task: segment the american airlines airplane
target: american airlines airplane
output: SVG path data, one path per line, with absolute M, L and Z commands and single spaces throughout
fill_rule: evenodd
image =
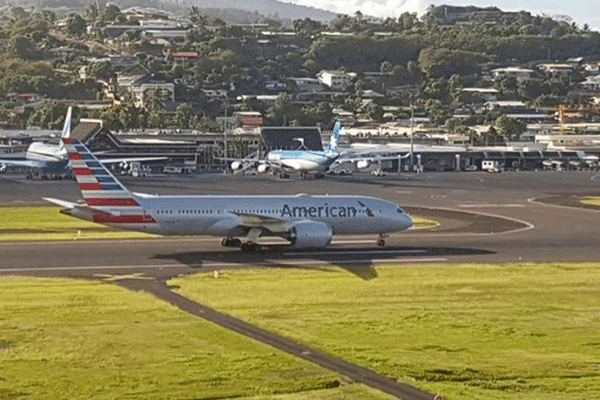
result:
M 4 171 L 8 167 L 21 167 L 28 168 L 30 172 L 28 173 L 27 178 L 32 178 L 39 175 L 43 178 L 54 177 L 65 177 L 70 171 L 69 159 L 67 153 L 63 144 L 37 142 L 33 142 L 28 147 L 25 155 L 25 159 L 0 159 L 0 171 Z M 130 157 L 126 158 L 109 158 L 100 160 L 103 163 L 117 163 L 125 165 L 131 162 L 138 162 L 164 160 L 165 157 Z M 71 123 L 72 107 L 69 107 L 66 116 L 63 129 L 61 135 L 61 139 L 70 138 L 71 128 Z
M 387 200 L 364 196 L 317 196 L 300 194 L 291 196 L 271 195 L 249 195 L 225 196 L 203 195 L 172 196 L 152 195 L 130 192 L 115 178 L 86 146 L 76 139 L 61 139 L 67 151 L 80 189 L 86 204 L 81 204 L 50 198 L 43 199 L 63 207 L 61 213 L 85 220 L 103 224 L 116 228 L 166 235 L 208 235 L 224 237 L 222 244 L 226 247 L 240 247 L 242 251 L 251 251 L 263 248 L 256 241 L 262 237 L 278 237 L 286 239 L 293 248 L 323 248 L 329 245 L 333 235 L 354 234 L 378 234 L 377 245 L 386 245 L 384 240 L 390 233 L 407 229 L 412 225 L 412 219 L 401 207 Z

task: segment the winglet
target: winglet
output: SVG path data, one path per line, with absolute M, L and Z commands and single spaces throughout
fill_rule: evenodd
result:
M 325 150 L 328 153 L 336 152 L 337 150 L 338 141 L 340 136 L 341 124 L 338 120 L 334 126 L 330 140 Z

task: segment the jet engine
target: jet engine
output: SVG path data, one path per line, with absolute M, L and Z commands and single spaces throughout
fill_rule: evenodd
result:
M 356 162 L 356 167 L 359 169 L 364 169 L 370 166 L 370 164 L 369 160 L 360 160 Z
M 268 171 L 269 165 L 264 163 L 259 165 L 258 164 L 257 171 L 260 173 L 266 173 Z
M 327 224 L 322 222 L 308 221 L 299 221 L 292 226 L 289 239 L 293 247 L 298 248 L 323 248 L 330 244 L 333 233 L 332 228 Z
M 233 161 L 231 164 L 231 169 L 234 170 L 238 170 L 242 168 L 242 162 L 238 161 Z

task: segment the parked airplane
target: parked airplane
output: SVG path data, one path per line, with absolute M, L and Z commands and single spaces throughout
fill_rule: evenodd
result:
M 0 171 L 4 171 L 9 167 L 19 167 L 28 168 L 27 178 L 39 177 L 46 179 L 49 177 L 56 177 L 61 178 L 67 176 L 70 171 L 69 161 L 67 152 L 62 142 L 58 144 L 39 142 L 33 142 L 27 148 L 24 159 L 9 159 L 11 158 L 0 159 Z M 141 162 L 166 159 L 163 157 L 143 157 L 139 158 L 131 157 L 126 158 L 110 158 L 99 160 L 103 163 L 118 163 L 124 167 L 128 166 L 132 162 Z M 70 138 L 72 108 L 69 106 L 61 135 L 61 139 Z
M 328 246 L 334 234 L 378 234 L 377 244 L 381 246 L 385 244 L 384 238 L 393 232 L 404 230 L 412 225 L 412 218 L 396 204 L 379 198 L 360 196 L 317 196 L 300 194 L 291 196 L 274 195 L 232 196 L 197 195 L 179 196 L 164 196 L 133 193 L 126 189 L 80 141 L 73 139 L 62 139 L 71 161 L 76 178 L 86 204 L 79 204 L 51 198 L 45 200 L 64 207 L 60 212 L 74 217 L 122 229 L 166 235 L 201 235 L 224 236 L 222 243 L 224 247 L 240 247 L 244 252 L 262 248 L 256 241 L 262 237 L 279 237 L 289 241 L 289 245 L 296 248 L 322 248 Z
M 332 170 L 333 166 L 345 163 L 352 163 L 356 169 L 362 170 L 373 166 L 380 167 L 375 171 L 381 171 L 381 162 L 388 160 L 397 160 L 400 158 L 407 158 L 408 154 L 402 157 L 396 156 L 385 156 L 372 151 L 363 153 L 347 152 L 342 153 L 338 147 L 338 143 L 341 131 L 341 126 L 340 122 L 336 122 L 333 129 L 330 141 L 326 148 L 322 151 L 309 150 L 302 147 L 303 143 L 301 143 L 301 148 L 294 150 L 270 150 L 264 160 L 252 159 L 235 160 L 230 164 L 233 171 L 245 171 L 251 168 L 255 168 L 260 173 L 276 170 L 281 171 L 281 176 L 285 176 L 285 171 L 295 171 L 300 172 L 301 176 L 306 177 L 307 172 L 315 172 L 319 175 Z
M 264 160 L 250 159 L 236 160 L 231 163 L 231 168 L 235 171 L 242 171 L 254 167 L 260 173 L 264 173 L 270 170 L 280 170 L 282 174 L 286 171 L 299 171 L 304 178 L 308 172 L 314 172 L 321 174 L 327 171 L 340 155 L 337 149 L 341 126 L 337 121 L 333 129 L 330 141 L 326 148 L 322 151 L 310 150 L 302 147 L 303 143 L 301 143 L 301 148 L 294 150 L 272 150 L 268 152 Z

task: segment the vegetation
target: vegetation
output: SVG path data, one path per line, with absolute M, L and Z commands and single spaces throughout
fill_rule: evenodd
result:
M 597 300 L 599 293 L 600 265 L 594 264 L 420 265 L 405 264 L 378 268 L 369 274 L 364 273 L 368 266 L 307 270 L 288 267 L 280 269 L 221 271 L 217 280 L 211 273 L 173 279 L 170 284 L 181 286 L 180 292 L 186 296 L 250 322 L 403 381 L 449 398 L 488 399 L 587 399 L 600 391 L 600 381 L 596 366 L 600 360 L 596 326 L 598 325 Z M 357 276 L 369 276 L 374 279 L 364 280 Z
M 156 399 L 275 398 L 286 399 L 355 397 L 375 400 L 390 398 L 357 384 L 338 389 L 340 377 L 311 364 L 187 314 L 143 292 L 131 292 L 119 287 L 94 281 L 13 277 L 0 277 L 0 397 L 26 399 Z
M 214 118 L 224 114 L 225 108 L 261 112 L 267 125 L 283 124 L 332 126 L 334 108 L 340 108 L 366 118 L 383 121 L 383 107 L 397 107 L 397 117 L 405 116 L 402 110 L 412 104 L 417 115 L 427 115 L 433 124 L 461 131 L 476 123 L 492 123 L 500 116 L 488 110 L 473 111 L 472 119 L 449 121 L 455 108 L 475 106 L 460 92 L 463 87 L 496 87 L 504 98 L 520 99 L 538 107 L 555 107 L 560 104 L 586 105 L 586 100 L 569 94 L 586 76 L 580 68 L 568 76 L 536 72 L 533 81 L 517 82 L 509 78 L 493 82 L 485 78 L 493 68 L 509 66 L 531 66 L 544 61 L 565 60 L 570 57 L 598 57 L 600 34 L 567 20 L 533 15 L 527 12 L 504 12 L 496 8 L 431 6 L 420 19 L 414 14 L 404 13 L 400 17 L 374 21 L 357 12 L 353 16 L 341 15 L 325 23 L 306 18 L 288 22 L 265 18 L 256 20 L 278 34 L 266 43 L 258 32 L 250 26 L 233 25 L 196 7 L 189 9 L 186 40 L 160 45 L 131 29 L 115 39 L 102 30 L 108 25 L 129 23 L 115 3 L 99 9 L 93 3 L 80 12 L 70 12 L 61 20 L 54 11 L 13 7 L 5 11 L 0 23 L 1 51 L 4 56 L 0 63 L 0 121 L 22 127 L 32 123 L 54 128 L 53 118 L 32 118 L 34 111 L 11 100 L 12 95 L 35 93 L 56 101 L 102 100 L 108 92 L 119 101 L 105 111 L 78 109 L 80 117 L 104 118 L 111 129 L 151 128 L 212 129 L 219 127 Z M 136 105 L 132 95 L 118 86 L 116 78 L 120 68 L 96 58 L 116 53 L 136 57 L 139 71 L 170 82 L 178 81 L 176 90 L 177 112 L 167 109 L 164 101 L 158 97 L 147 106 Z M 292 86 L 276 90 L 266 88 L 269 82 L 284 82 L 291 77 L 314 77 L 319 71 L 331 69 L 355 72 L 360 76 L 345 90 L 341 91 L 331 100 L 308 104 L 295 98 Z M 239 95 L 259 95 L 267 93 L 280 96 L 272 107 L 256 100 L 234 103 Z M 179 50 L 199 53 L 199 62 L 181 62 L 170 56 Z M 364 108 L 365 90 L 380 90 L 384 96 L 373 100 L 375 104 Z M 201 90 L 224 90 L 227 98 L 214 99 Z M 48 110 L 56 107 L 56 102 L 49 102 L 38 113 L 56 115 Z M 515 130 L 510 128 L 507 135 L 500 131 L 501 138 L 508 140 Z M 365 73 L 378 73 L 377 79 L 370 79 Z M 411 96 L 400 88 L 412 87 Z
M 581 202 L 582 204 L 595 206 L 600 206 L 600 197 L 587 197 L 581 200 Z

